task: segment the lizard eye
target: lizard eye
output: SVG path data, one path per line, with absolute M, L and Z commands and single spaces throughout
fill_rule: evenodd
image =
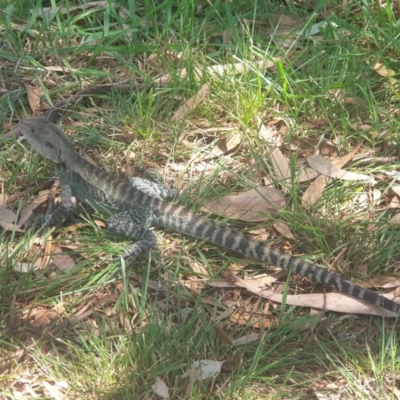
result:
M 50 143 L 52 142 L 46 141 L 44 142 L 44 146 L 50 149 L 54 149 L 54 146 Z

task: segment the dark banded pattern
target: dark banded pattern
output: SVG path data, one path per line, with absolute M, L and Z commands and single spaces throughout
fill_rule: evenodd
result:
M 147 227 L 151 225 L 157 225 L 197 239 L 207 240 L 216 245 L 232 250 L 241 254 L 275 266 L 332 287 L 342 292 L 399 314 L 400 305 L 378 294 L 351 283 L 317 265 L 283 253 L 259 241 L 254 240 L 228 227 L 191 212 L 184 208 L 161 200 L 116 179 L 111 175 L 89 163 L 75 152 L 62 130 L 41 116 L 20 121 L 20 128 L 24 135 L 40 154 L 59 163 L 61 168 L 60 180 L 68 188 L 66 192 L 91 205 L 104 207 L 115 213 L 109 220 L 107 227 L 140 240 L 128 251 L 135 255 L 154 244 L 155 239 Z M 68 201 L 63 198 L 64 207 L 69 208 Z
M 400 314 L 400 305 L 376 293 L 343 279 L 339 276 L 328 271 L 324 268 L 318 265 L 284 253 L 262 242 L 253 240 L 237 231 L 233 230 L 228 227 L 193 213 L 181 207 L 158 201 L 158 204 L 152 204 L 158 210 L 157 215 L 153 222 L 156 225 L 164 227 L 198 239 L 205 240 L 205 239 L 214 244 L 271 265 L 277 266 L 285 270 L 308 278 L 312 280 L 332 287 L 343 293 L 352 296 L 394 312 Z

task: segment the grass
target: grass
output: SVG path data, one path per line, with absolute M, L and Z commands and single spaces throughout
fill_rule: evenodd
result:
M 236 221 L 225 216 L 208 215 L 280 246 L 293 246 L 293 253 L 320 263 L 357 282 L 379 282 L 394 277 L 400 262 L 400 237 L 397 226 L 389 222 L 397 211 L 389 208 L 397 178 L 398 162 L 346 164 L 345 169 L 375 177 L 378 183 L 373 187 L 357 182 L 332 180 L 309 211 L 302 204 L 302 196 L 311 181 L 299 183 L 294 177 L 294 170 L 318 149 L 327 160 L 347 155 L 362 141 L 361 160 L 370 157 L 397 157 L 399 150 L 397 56 L 400 45 L 397 23 L 399 10 L 389 2 L 383 7 L 376 2 L 318 2 L 314 14 L 288 0 L 288 8 L 277 2 L 247 2 L 129 1 L 87 7 L 85 1 L 64 1 L 65 10 L 43 17 L 43 6 L 56 11 L 56 2 L 0 2 L 1 79 L 7 91 L 1 96 L 0 115 L 5 131 L 31 112 L 22 82 L 41 92 L 41 107 L 80 89 L 111 82 L 145 82 L 144 88 L 128 95 L 111 94 L 93 98 L 83 106 L 71 106 L 62 126 L 78 150 L 123 180 L 135 174 L 135 165 L 143 166 L 162 181 L 179 189 L 179 203 L 199 213 L 205 201 L 258 187 L 267 180 L 285 193 L 286 205 L 279 213 L 256 223 Z M 32 242 L 39 234 L 32 228 L 23 233 L 0 231 L 0 342 L 0 398 L 54 398 L 58 390 L 71 399 L 107 399 L 156 398 L 153 387 L 158 376 L 169 389 L 170 398 L 211 399 L 308 399 L 317 398 L 397 399 L 399 391 L 399 331 L 394 319 L 333 313 L 317 314 L 311 309 L 277 304 L 260 298 L 238 287 L 206 285 L 210 278 L 221 281 L 228 267 L 245 276 L 259 275 L 261 266 L 211 245 L 156 228 L 160 249 L 142 255 L 131 269 L 123 269 L 115 259 L 127 249 L 132 241 L 103 229 L 106 217 L 81 204 L 75 214 L 45 237 L 52 240 L 50 250 Z M 10 137 L 3 140 L 0 174 L 4 193 L 11 196 L 53 177 L 54 165 L 24 143 Z M 277 176 L 270 159 L 271 145 L 259 135 L 260 122 L 280 138 L 277 144 L 288 161 L 293 176 L 285 183 Z M 13 271 L 16 263 L 35 259 L 48 252 L 71 256 L 74 266 L 64 269 L 51 266 L 23 274 Z M 220 375 L 202 382 L 185 376 L 194 360 L 223 360 Z M 322 292 L 321 287 L 301 278 L 284 276 L 274 286 L 287 293 Z M 211 92 L 181 119 L 171 122 L 171 117 L 184 102 L 195 95 L 206 82 Z M 306 38 L 301 33 L 299 18 L 305 18 L 309 26 L 322 19 L 331 23 L 319 36 Z M 248 66 L 242 74 L 234 74 L 232 69 L 213 77 L 208 67 L 242 62 Z M 217 146 L 239 132 L 241 142 L 232 149 L 211 157 Z M 7 207 L 19 215 L 36 193 L 18 199 Z M 261 58 L 281 57 L 274 68 L 261 70 L 255 66 Z M 275 228 L 277 222 L 285 223 L 296 237 L 288 242 Z M 284 13 L 295 20 L 284 29 L 270 21 Z M 169 74 L 171 78 L 167 86 L 151 87 L 151 80 Z M 231 342 L 251 334 L 258 339 L 239 345 Z M 395 74 L 375 71 L 378 62 Z M 47 212 L 42 205 L 36 212 Z M 188 75 L 179 75 L 184 67 Z

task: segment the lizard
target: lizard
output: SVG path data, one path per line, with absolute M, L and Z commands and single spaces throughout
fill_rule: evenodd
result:
M 346 280 L 319 265 L 285 253 L 261 241 L 257 241 L 225 225 L 195 213 L 169 200 L 171 193 L 167 188 L 160 191 L 155 183 L 142 178 L 134 178 L 130 184 L 117 179 L 111 174 L 93 165 L 76 152 L 63 130 L 43 116 L 19 120 L 19 127 L 25 138 L 41 156 L 55 161 L 59 167 L 58 175 L 60 182 L 62 200 L 60 205 L 52 215 L 47 218 L 44 225 L 53 226 L 65 219 L 76 206 L 75 197 L 95 208 L 99 207 L 111 211 L 111 216 L 106 223 L 106 228 L 137 241 L 121 256 L 131 264 L 144 250 L 157 245 L 156 235 L 148 228 L 157 226 L 171 230 L 199 240 L 206 240 L 213 244 L 293 273 L 334 288 L 340 292 L 400 314 L 400 304 Z

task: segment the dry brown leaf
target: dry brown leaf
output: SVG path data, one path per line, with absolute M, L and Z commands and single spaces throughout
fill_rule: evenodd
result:
M 217 323 L 224 320 L 224 319 L 229 318 L 235 311 L 236 313 L 236 308 L 233 307 L 233 304 L 232 306 L 225 309 L 222 313 L 217 316 L 214 316 L 213 314 L 212 321 L 215 323 Z
M 186 114 L 190 111 L 196 108 L 203 100 L 206 97 L 210 90 L 209 84 L 205 83 L 200 89 L 197 94 L 183 103 L 175 112 L 170 120 L 172 122 L 180 119 Z
M 277 15 L 269 19 L 272 26 L 273 27 L 267 31 L 276 35 L 286 35 L 290 33 L 295 33 L 298 35 L 296 32 L 303 29 L 305 19 L 298 19 L 291 17 L 287 15 Z
M 349 161 L 353 159 L 353 158 L 358 152 L 362 145 L 363 141 L 362 141 L 357 144 L 357 145 L 351 152 L 342 157 L 338 159 L 333 160 L 333 163 L 336 167 L 341 168 L 346 165 Z
M 380 75 L 386 77 L 392 77 L 396 74 L 395 73 L 393 70 L 387 69 L 385 65 L 379 62 L 378 62 L 373 66 L 373 70 L 374 70 Z
M 240 193 L 236 195 L 231 195 L 215 200 L 208 200 L 203 203 L 202 211 L 211 213 L 226 217 L 237 219 L 248 222 L 264 221 L 269 218 L 264 215 L 260 214 L 260 212 L 269 214 L 274 213 L 281 209 L 285 206 L 285 198 L 281 191 L 277 189 L 268 187 L 259 187 L 259 188 Z
M 156 377 L 156 382 L 153 384 L 152 389 L 156 395 L 162 398 L 163 399 L 168 399 L 170 398 L 169 394 L 169 390 L 167 385 L 165 383 L 160 377 Z
M 211 286 L 212 287 L 225 288 L 229 288 L 236 287 L 237 285 L 225 279 L 214 279 L 207 281 L 207 285 Z
M 285 223 L 281 222 L 277 222 L 273 224 L 274 227 L 277 231 L 279 233 L 283 236 L 287 238 L 295 240 L 295 237 L 288 226 Z
M 333 143 L 325 140 L 320 144 L 319 149 L 320 153 L 322 156 L 331 157 L 337 156 L 339 151 L 337 146 Z
M 66 396 L 60 391 L 58 386 L 56 385 L 52 385 L 49 383 L 43 380 L 42 383 L 49 393 L 52 399 L 57 400 L 68 400 L 68 397 Z
M 259 275 L 248 277 L 245 276 L 245 280 L 253 285 L 257 287 L 264 288 L 270 286 L 282 277 L 283 273 L 278 273 L 268 274 L 264 273 Z
M 400 278 L 397 278 L 397 279 L 392 276 L 379 276 L 368 280 L 369 287 L 373 287 L 377 288 L 381 287 L 387 289 L 391 289 L 396 288 L 400 286 Z M 356 283 L 358 283 L 357 280 Z
M 23 232 L 25 231 L 21 229 L 16 226 L 13 222 L 15 221 L 17 217 L 15 213 L 7 208 L 6 206 L 2 205 L 0 205 L 0 226 L 9 231 Z
M 270 17 L 270 21 L 274 26 L 279 25 L 291 27 L 295 27 L 300 25 L 304 23 L 306 19 L 302 18 L 294 18 L 290 16 L 283 14 L 277 14 L 279 15 L 274 15 L 271 19 Z
M 312 168 L 318 172 L 323 174 L 329 177 L 343 180 L 354 181 L 366 181 L 371 183 L 375 181 L 373 178 L 367 175 L 352 172 L 341 169 L 336 166 L 322 157 L 316 155 L 312 155 L 307 157 L 307 161 Z
M 400 213 L 399 213 L 397 214 L 396 214 L 391 218 L 390 223 L 395 224 L 400 224 Z
M 274 169 L 275 175 L 281 181 L 290 179 L 292 174 L 290 166 L 288 161 L 281 151 L 278 147 L 274 147 L 274 149 L 270 152 L 269 157 L 272 165 Z M 305 167 L 307 168 L 302 167 L 295 172 L 296 178 L 296 182 L 302 182 L 311 180 L 315 178 L 319 173 L 311 168 Z
M 222 364 L 226 361 L 221 362 L 214 360 L 199 360 L 191 363 L 191 368 L 187 373 L 182 374 L 181 378 L 189 377 L 193 381 L 202 381 L 207 379 L 216 377 L 220 372 Z M 187 398 L 189 397 L 184 397 Z
M 315 179 L 315 178 L 320 174 L 313 169 L 308 167 L 302 167 L 302 168 L 296 171 L 296 180 L 294 180 L 298 183 L 304 182 Z
M 310 210 L 311 206 L 316 203 L 321 196 L 326 186 L 330 181 L 330 179 L 324 175 L 319 175 L 316 179 L 307 189 L 304 193 L 302 197 L 302 205 L 305 209 Z M 347 164 L 351 160 L 361 147 L 362 143 L 361 141 L 350 153 L 343 157 L 337 160 L 334 160 L 333 163 L 335 166 L 340 168 Z
M 257 121 L 259 125 L 259 128 L 258 133 L 259 137 L 266 141 L 267 143 L 274 144 L 278 147 L 281 143 L 281 136 L 277 130 L 274 124 L 269 124 L 268 127 L 263 123 L 261 118 L 257 116 Z M 281 121 L 277 121 L 277 123 L 279 122 Z
M 269 157 L 275 173 L 275 176 L 281 180 L 285 180 L 291 176 L 291 173 L 289 164 L 286 158 L 278 147 L 274 147 L 272 151 L 270 152 Z
M 190 262 L 190 266 L 193 271 L 197 274 L 201 275 L 202 276 L 208 276 L 210 275 L 207 269 L 203 266 L 196 262 Z
M 72 68 L 67 68 L 63 66 L 48 66 L 44 67 L 45 70 L 57 72 L 63 72 L 67 73 L 68 72 L 72 72 L 77 71 Z
M 240 145 L 241 141 L 241 135 L 240 133 L 236 133 L 231 136 L 232 137 L 227 138 L 227 137 L 220 140 L 218 142 L 212 149 L 209 154 L 208 154 L 204 157 L 201 158 L 204 159 L 208 159 L 217 157 L 235 150 Z
M 400 198 L 397 196 L 393 196 L 393 197 L 388 207 L 388 208 L 393 209 L 395 209 L 400 208 Z
M 390 193 L 391 191 L 393 195 L 394 194 L 399 197 L 400 197 L 400 186 L 398 185 L 394 186 L 393 185 L 390 189 Z
M 43 259 L 39 258 L 33 263 L 16 262 L 13 266 L 13 270 L 19 273 L 27 273 L 31 271 L 43 269 L 41 268 L 42 264 L 42 260 Z
M 330 182 L 330 178 L 323 175 L 319 175 L 316 179 L 307 189 L 304 193 L 302 197 L 302 205 L 305 209 L 310 210 L 311 206 L 314 205 L 321 196 L 326 186 Z
M 18 228 L 22 226 L 29 220 L 32 215 L 34 210 L 47 200 L 49 196 L 50 190 L 44 190 L 46 191 L 41 191 L 37 197 L 31 202 L 27 205 L 25 206 L 21 212 L 19 220 L 17 224 Z
M 259 315 L 255 315 L 254 313 L 250 313 L 246 312 L 242 313 L 236 312 L 232 317 L 230 321 L 231 323 L 235 323 L 240 325 L 251 326 L 255 328 L 261 328 L 266 329 L 270 327 L 271 325 L 271 320 L 268 318 L 263 317 Z
M 75 266 L 75 264 L 74 259 L 59 247 L 55 247 L 52 256 L 52 261 L 55 266 L 60 270 L 63 270 L 70 269 Z
M 51 310 L 40 308 L 40 307 L 35 309 L 30 313 L 29 317 L 33 319 L 31 323 L 34 326 L 40 328 L 49 325 L 51 321 L 60 316 L 64 314 L 66 310 L 62 302 L 55 305 Z
M 29 85 L 25 83 L 23 83 L 25 87 L 27 94 L 29 104 L 32 111 L 32 115 L 34 116 L 38 115 L 39 111 L 40 111 L 40 96 L 37 92 L 38 89 L 34 89 Z
M 5 206 L 7 203 L 9 197 L 4 193 L 0 193 L 0 205 L 1 205 Z
M 290 139 L 290 148 L 292 151 L 296 151 L 301 150 L 302 153 L 311 154 L 309 153 L 314 152 L 315 148 L 320 145 L 320 138 L 316 137 L 309 137 L 305 138 L 297 136 L 292 136 Z
M 234 340 L 230 340 L 233 345 L 241 345 L 249 343 L 254 341 L 258 341 L 261 339 L 259 334 L 257 333 L 251 333 Z
M 368 303 L 364 303 L 360 300 L 351 297 L 340 293 L 321 293 L 298 295 L 288 295 L 286 296 L 258 288 L 252 285 L 239 277 L 234 275 L 230 275 L 230 278 L 239 286 L 244 288 L 252 293 L 275 302 L 282 303 L 284 300 L 286 304 L 298 306 L 316 308 L 329 310 L 337 312 L 360 314 L 375 315 L 390 317 L 398 317 L 396 313 Z

